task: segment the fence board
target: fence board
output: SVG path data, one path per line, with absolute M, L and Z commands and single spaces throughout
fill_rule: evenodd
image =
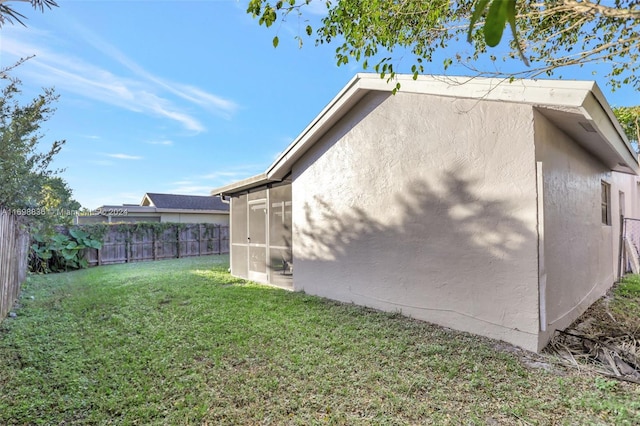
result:
M 212 226 L 208 224 L 178 224 L 171 226 L 157 234 L 152 228 L 142 229 L 120 224 L 109 229 L 104 237 L 102 249 L 86 249 L 86 258 L 90 266 L 147 261 L 184 257 L 229 253 L 229 246 L 228 239 L 229 231 L 228 226 Z
M 26 279 L 27 269 L 27 258 L 29 242 L 29 237 L 27 232 L 22 230 L 16 217 L 4 210 L 0 210 L 0 321 L 5 318 L 13 306 L 19 295 L 21 284 Z

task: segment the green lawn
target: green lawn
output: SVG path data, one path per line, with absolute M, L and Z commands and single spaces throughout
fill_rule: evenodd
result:
M 108 266 L 69 273 L 30 277 L 24 287 L 17 318 L 8 318 L 0 324 L 0 424 L 275 424 L 391 424 L 640 424 L 640 386 L 607 380 L 551 364 L 553 372 L 527 366 L 517 353 L 495 350 L 496 342 L 390 314 L 244 282 L 227 274 L 228 257 L 210 257 Z

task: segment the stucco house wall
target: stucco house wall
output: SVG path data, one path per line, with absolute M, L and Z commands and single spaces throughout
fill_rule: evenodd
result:
M 540 113 L 535 112 L 536 159 L 541 165 L 543 188 L 543 232 L 541 236 L 542 253 L 540 277 L 545 305 L 541 313 L 541 326 L 545 331 L 541 337 L 541 344 L 546 343 L 547 336 L 552 330 L 566 328 L 592 303 L 603 294 L 615 280 L 613 264 L 613 230 L 611 225 L 603 224 L 601 220 L 601 182 L 612 184 L 610 170 L 555 126 Z
M 293 241 L 295 270 L 294 289 L 317 295 L 403 314 L 454 328 L 509 341 L 534 351 L 538 331 L 537 240 L 537 214 L 533 112 L 530 106 L 400 93 L 394 96 L 375 91 L 368 95 L 327 133 L 293 168 Z
M 612 235 L 614 235 L 612 264 L 615 265 L 614 272 L 617 278 L 626 271 L 617 265 L 621 264 L 620 251 L 622 242 L 615 238 L 621 234 L 621 225 L 620 216 L 624 214 L 624 218 L 640 219 L 640 177 L 614 172 L 609 177 L 612 184 L 611 203 L 612 225 Z M 637 221 L 632 223 L 631 227 L 635 231 Z M 622 253 L 624 256 L 624 249 Z
M 229 214 L 216 214 L 198 213 L 186 212 L 182 213 L 178 212 L 172 212 L 170 213 L 160 212 L 160 221 L 163 222 L 190 223 L 208 223 L 217 224 L 223 226 L 229 226 Z
M 594 83 L 522 80 L 512 84 L 490 79 L 400 76 L 403 89 L 394 96 L 377 75 L 358 75 L 350 82 L 263 174 L 211 191 L 213 195 L 228 195 L 231 199 L 231 273 L 251 278 L 247 217 L 249 198 L 264 197 L 265 188 L 288 181 L 291 185 L 292 269 L 294 290 L 389 311 L 505 341 L 536 352 L 545 346 L 554 330 L 566 327 L 613 284 L 618 275 L 620 215 L 640 217 L 637 159 L 599 88 Z M 603 205 L 603 182 L 611 195 Z M 602 208 L 611 218 L 602 224 Z M 268 274 L 264 281 L 274 283 Z

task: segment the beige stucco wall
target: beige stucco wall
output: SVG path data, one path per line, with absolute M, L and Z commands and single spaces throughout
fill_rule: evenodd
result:
M 540 275 L 544 298 L 541 320 L 546 331 L 541 333 L 539 347 L 545 346 L 553 330 L 566 328 L 576 319 L 613 284 L 617 276 L 618 243 L 620 230 L 619 222 L 619 191 L 626 191 L 625 204 L 630 213 L 637 208 L 632 205 L 638 200 L 634 176 L 611 172 L 595 158 L 547 120 L 542 114 L 535 111 L 536 158 L 541 167 L 544 203 L 543 229 L 541 243 L 543 254 Z M 611 226 L 602 224 L 601 205 L 601 180 L 611 184 Z
M 625 218 L 640 219 L 640 188 L 638 176 L 634 176 L 621 173 L 614 172 L 611 174 L 612 190 L 612 233 L 614 240 L 613 249 L 612 253 L 613 257 L 614 272 L 617 278 L 619 272 L 625 273 L 618 266 L 620 259 L 620 245 L 619 236 L 621 231 L 620 214 L 624 214 Z M 640 232 L 640 222 L 631 221 L 629 233 L 636 235 Z M 622 209 L 620 205 L 620 193 L 624 193 L 624 208 Z
M 160 222 L 160 216 L 156 213 L 151 213 L 131 212 L 126 215 L 111 216 L 111 217 L 100 215 L 82 216 L 78 216 L 78 224 L 112 223 L 125 223 L 148 222 Z M 118 207 L 118 208 L 126 210 L 126 207 Z
M 531 350 L 539 349 L 536 174 L 533 138 L 533 110 L 530 106 L 399 93 L 395 96 L 375 92 L 368 95 L 307 153 L 293 168 L 293 238 L 296 290 L 389 311 L 398 311 L 412 317 L 510 342 Z
M 229 225 L 229 214 L 210 214 L 188 213 L 163 213 L 161 215 L 161 222 L 193 223 L 208 223 L 217 224 L 225 226 Z

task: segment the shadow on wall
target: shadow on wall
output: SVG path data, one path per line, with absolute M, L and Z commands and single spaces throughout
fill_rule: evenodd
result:
M 464 178 L 457 172 L 448 171 L 431 184 L 427 181 L 415 180 L 406 183 L 404 189 L 393 196 L 378 193 L 375 201 L 340 200 L 340 194 L 331 193 L 331 199 L 319 195 L 304 205 L 305 223 L 295 225 L 295 261 L 306 265 L 296 274 L 296 288 L 320 295 L 388 310 L 395 309 L 420 318 L 440 322 L 428 312 L 453 312 L 458 316 L 472 317 L 496 325 L 514 328 L 530 333 L 537 333 L 538 280 L 535 195 L 512 185 L 513 193 L 499 193 L 480 179 Z M 518 321 L 524 314 L 526 321 Z

